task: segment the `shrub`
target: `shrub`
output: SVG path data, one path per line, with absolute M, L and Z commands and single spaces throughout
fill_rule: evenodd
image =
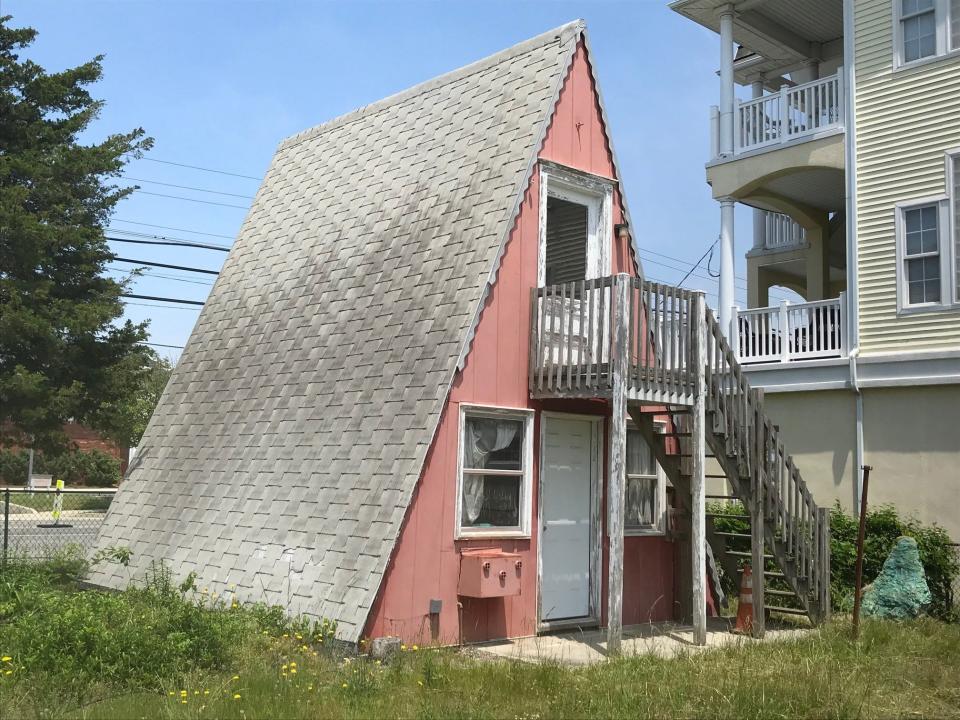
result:
M 923 525 L 914 519 L 902 519 L 892 506 L 878 506 L 868 510 L 866 528 L 863 571 L 864 585 L 875 579 L 898 538 L 905 535 L 916 539 L 927 581 L 933 598 L 928 613 L 940 619 L 956 621 L 958 613 L 955 607 L 953 587 L 960 574 L 960 563 L 957 552 L 945 530 L 937 525 Z M 831 511 L 831 602 L 835 610 L 850 611 L 853 606 L 858 519 L 846 514 L 837 503 Z M 727 517 L 714 518 L 715 528 L 720 532 L 749 533 L 749 523 L 743 519 Z M 745 511 L 741 503 L 710 503 L 708 511 L 743 515 Z M 736 593 L 735 581 L 725 578 L 725 591 Z
M 99 450 L 92 450 L 88 452 L 75 451 L 48 457 L 40 453 L 35 453 L 34 474 L 49 474 L 57 478 L 62 478 L 68 486 L 83 485 L 93 487 L 107 487 L 117 485 L 121 479 L 120 462 L 112 456 Z M 28 451 L 3 449 L 0 453 L 0 481 L 9 485 L 23 485 L 26 481 L 28 466 Z

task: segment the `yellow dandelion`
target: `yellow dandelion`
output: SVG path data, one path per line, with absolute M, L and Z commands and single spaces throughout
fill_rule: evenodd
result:
M 292 661 L 289 663 L 290 667 L 296 667 L 297 665 L 298 664 L 294 661 Z
M 308 691 L 312 691 L 313 689 L 313 685 L 309 685 L 307 688 Z
M 347 688 L 348 686 L 348 684 L 347 683 L 343 683 L 342 686 L 343 688 Z
M 403 651 L 406 651 L 407 647 L 405 644 L 401 644 L 400 648 L 402 652 Z
M 294 667 L 290 669 L 290 673 L 292 674 L 296 674 L 297 672 L 297 668 Z
M 5 655 L 1 658 L 0 657 L 0 662 L 10 663 L 12 660 L 11 656 Z
M 197 696 L 201 693 L 200 692 L 199 690 L 195 690 L 193 694 L 196 696 Z
M 296 639 L 301 640 L 302 640 L 302 635 L 298 633 L 298 634 L 295 635 Z
M 379 660 L 375 660 L 375 665 L 380 666 L 381 664 L 381 660 L 377 659 Z
M 417 651 L 419 649 L 417 645 L 413 645 L 411 649 L 413 651 Z
M 236 700 L 237 700 L 241 699 L 241 695 L 238 693 L 237 693 L 233 695 L 233 699 Z
M 4 673 L 4 675 L 8 676 L 12 674 L 12 670 L 6 670 Z
M 169 691 L 169 696 L 174 696 L 175 694 L 175 692 L 173 691 Z
M 234 681 L 236 681 L 240 679 L 240 676 L 238 675 L 236 675 L 232 677 L 233 682 Z
M 188 701 L 185 699 L 180 700 L 181 704 L 187 704 Z
M 203 692 L 203 693 L 205 696 L 209 695 L 209 690 L 207 689 L 206 688 Z
M 188 693 L 187 690 L 181 690 L 180 692 L 180 696 L 182 697 L 186 697 Z

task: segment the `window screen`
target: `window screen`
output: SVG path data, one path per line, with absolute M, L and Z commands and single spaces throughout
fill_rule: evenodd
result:
M 939 233 L 938 222 L 938 209 L 935 204 L 903 210 L 904 234 L 904 250 L 908 303 L 912 305 L 939 302 L 941 294 L 940 285 Z
M 551 197 L 547 203 L 546 253 L 545 264 L 547 285 L 583 280 L 586 276 L 588 225 L 588 208 L 584 205 Z
M 909 62 L 922 58 L 936 55 L 936 13 L 934 0 L 901 0 L 901 16 L 903 51 L 903 62 Z

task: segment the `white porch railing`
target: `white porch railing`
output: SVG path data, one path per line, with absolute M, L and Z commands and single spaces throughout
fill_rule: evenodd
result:
M 842 68 L 834 75 L 791 87 L 783 86 L 780 91 L 753 99 L 739 102 L 734 112 L 734 126 L 735 153 L 783 143 L 828 129 L 843 126 L 843 91 Z
M 744 310 L 735 309 L 730 335 L 741 363 L 758 363 L 781 362 L 821 358 L 844 357 L 847 352 L 847 331 L 845 293 L 840 293 L 838 298 L 799 304 L 794 304 L 784 301 L 777 307 L 769 307 Z
M 780 213 L 762 211 L 763 215 L 763 248 L 777 250 L 802 245 L 805 241 L 805 229 L 788 216 Z

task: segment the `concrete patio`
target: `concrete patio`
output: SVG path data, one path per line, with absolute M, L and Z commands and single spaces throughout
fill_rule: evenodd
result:
M 570 665 L 588 665 L 606 660 L 607 630 L 590 629 L 568 631 L 559 633 L 492 642 L 474 646 L 481 656 L 491 659 L 506 659 L 530 662 L 558 662 Z M 758 642 L 754 639 L 730 632 L 731 620 L 724 618 L 708 618 L 706 646 L 694 645 L 692 627 L 670 623 L 657 623 L 624 627 L 622 650 L 624 657 L 648 654 L 668 658 L 681 654 L 726 646 Z M 812 630 L 804 628 L 767 628 L 764 641 L 797 638 Z

